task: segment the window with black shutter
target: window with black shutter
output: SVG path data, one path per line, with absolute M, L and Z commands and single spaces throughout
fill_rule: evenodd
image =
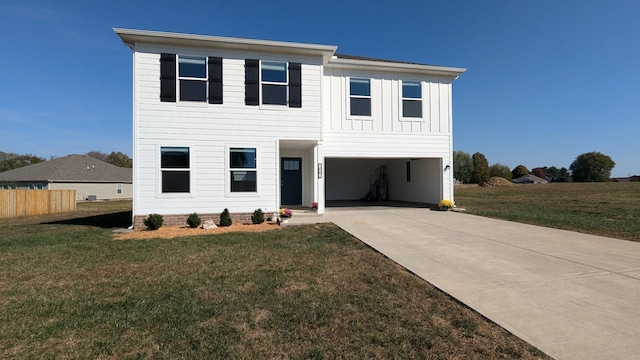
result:
M 223 104 L 223 83 L 222 58 L 218 57 L 190 56 L 162 53 L 160 61 L 161 97 L 161 102 L 176 102 L 179 98 L 179 101 L 200 102 L 205 102 L 207 101 L 211 104 Z

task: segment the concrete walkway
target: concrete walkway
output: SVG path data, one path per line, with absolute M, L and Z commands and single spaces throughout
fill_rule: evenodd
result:
M 640 244 L 632 242 L 479 217 L 461 213 L 431 211 L 426 208 L 329 208 L 324 216 L 345 230 L 414 273 L 556 359 L 636 359 L 640 357 Z

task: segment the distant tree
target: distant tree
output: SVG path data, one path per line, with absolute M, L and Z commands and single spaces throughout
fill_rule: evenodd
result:
M 108 155 L 107 159 L 107 163 L 108 162 L 119 167 L 132 168 L 133 162 L 131 158 L 127 155 L 121 152 L 112 152 Z
M 109 155 L 105 153 L 100 151 L 94 150 L 88 151 L 85 155 L 92 157 L 92 158 L 107 162 L 108 156 Z
M 121 152 L 112 152 L 109 154 L 99 151 L 95 150 L 91 150 L 84 155 L 86 155 L 99 160 L 121 167 L 132 168 L 132 159 L 127 155 Z
M 454 178 L 458 179 L 464 183 L 471 183 L 471 176 L 473 169 L 473 161 L 471 155 L 465 152 L 461 151 L 453 151 L 453 172 Z
M 512 176 L 511 169 L 506 165 L 505 165 L 497 163 L 490 166 L 490 173 L 491 177 L 495 176 L 504 178 L 508 180 L 512 180 Z
M 6 171 L 30 165 L 42 162 L 47 160 L 43 158 L 32 154 L 24 154 L 8 153 L 0 151 L 0 172 Z
M 570 166 L 571 174 L 573 181 L 582 182 L 601 182 L 606 181 L 609 179 L 611 171 L 614 167 L 615 163 L 610 157 L 599 152 L 590 152 L 588 153 L 584 153 L 578 156 Z
M 551 182 L 568 182 L 570 177 L 569 172 L 566 168 L 562 167 L 561 170 L 554 166 L 548 167 L 543 167 L 546 179 Z
M 540 167 L 536 167 L 531 170 L 531 174 L 532 174 L 535 176 L 545 179 L 547 179 L 546 176 L 545 171 L 544 169 Z
M 568 169 L 564 167 L 563 166 L 560 170 L 559 168 L 558 174 L 555 180 L 553 181 L 558 182 L 569 182 L 571 178 L 570 173 Z
M 479 152 L 477 152 L 472 155 L 473 169 L 471 179 L 471 183 L 480 183 L 489 179 L 491 174 L 490 171 L 487 159 L 486 159 L 485 155 Z
M 512 178 L 515 179 L 529 174 L 529 171 L 524 165 L 520 164 L 512 170 Z

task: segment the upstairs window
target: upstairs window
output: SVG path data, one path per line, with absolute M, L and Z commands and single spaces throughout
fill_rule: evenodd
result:
M 402 116 L 406 118 L 422 118 L 422 99 L 421 82 L 402 81 Z
M 256 59 L 245 59 L 245 105 L 256 106 L 261 104 L 268 105 L 280 105 L 287 106 L 291 108 L 302 108 L 301 86 L 302 76 L 300 63 L 288 62 L 261 61 Z
M 257 186 L 256 148 L 229 148 L 230 185 L 231 192 L 257 192 Z
M 206 102 L 207 98 L 207 76 L 206 57 L 178 56 L 178 72 L 180 101 L 195 101 Z
M 370 79 L 350 78 L 350 114 L 353 116 L 371 116 L 371 94 Z
M 211 104 L 222 104 L 222 94 L 223 90 L 222 73 L 222 58 L 218 57 L 190 56 L 162 53 L 160 59 L 160 100 L 163 102 L 177 102 L 175 100 L 191 102 L 208 102 Z
M 283 62 L 267 62 L 263 61 L 261 64 L 261 78 L 262 100 L 262 104 L 283 105 L 287 105 L 287 87 L 288 83 L 287 74 L 287 64 Z
M 189 147 L 161 147 L 161 183 L 162 193 L 190 193 L 190 151 Z

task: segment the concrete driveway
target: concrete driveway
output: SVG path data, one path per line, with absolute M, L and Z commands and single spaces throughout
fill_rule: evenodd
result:
M 363 208 L 329 208 L 324 217 L 419 276 L 556 359 L 635 359 L 640 357 L 640 244 L 632 242 L 479 217 L 461 213 L 432 211 L 422 208 L 367 207 Z

